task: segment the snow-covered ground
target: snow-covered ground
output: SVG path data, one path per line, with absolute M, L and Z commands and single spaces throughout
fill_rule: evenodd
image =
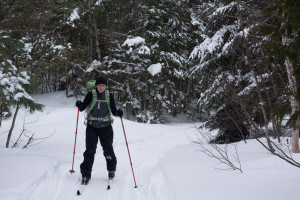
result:
M 221 170 L 226 168 L 215 160 L 197 151 L 200 148 L 189 139 L 198 134 L 193 124 L 182 124 L 156 125 L 144 124 L 123 120 L 125 128 L 138 188 L 134 188 L 134 184 L 123 132 L 120 119 L 116 118 L 113 125 L 114 131 L 114 147 L 118 161 L 116 177 L 111 186 L 111 190 L 107 191 L 107 174 L 102 150 L 99 144 L 93 169 L 92 178 L 89 185 L 81 196 L 77 196 L 76 192 L 80 185 L 81 176 L 79 166 L 82 161 L 85 148 L 85 136 L 84 115 L 80 112 L 74 170 L 77 172 L 71 175 L 69 171 L 72 166 L 72 161 L 77 111 L 74 105 L 76 99 L 67 99 L 62 92 L 47 94 L 35 97 L 38 101 L 46 106 L 43 113 L 26 114 L 25 123 L 26 134 L 30 136 L 34 134 L 34 138 L 41 138 L 53 135 L 46 139 L 33 141 L 35 143 L 42 142 L 26 149 L 21 149 L 27 141 L 27 137 L 22 137 L 22 141 L 18 148 L 9 149 L 5 148 L 7 133 L 10 127 L 11 119 L 3 121 L 0 132 L 0 200 L 65 200 L 83 199 L 90 200 L 94 199 L 143 200 L 221 200 L 248 200 L 281 200 L 286 199 L 295 200 L 300 198 L 299 188 L 300 170 L 269 154 L 256 141 L 250 141 L 246 144 L 242 142 L 238 144 L 239 155 L 241 160 L 243 173 L 237 171 Z M 16 141 L 23 128 L 25 112 L 21 111 L 18 118 L 12 138 L 12 142 Z M 294 155 L 295 159 L 300 160 L 300 155 Z

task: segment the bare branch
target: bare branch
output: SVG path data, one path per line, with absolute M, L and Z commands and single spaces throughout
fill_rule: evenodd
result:
M 217 144 L 213 143 L 210 143 L 211 138 L 212 139 L 209 135 L 209 133 L 204 133 L 199 130 L 199 128 L 195 127 L 202 138 L 199 137 L 199 134 L 196 139 L 193 140 L 193 143 L 198 144 L 200 148 L 201 149 L 197 150 L 203 153 L 209 157 L 213 158 L 219 161 L 219 163 L 229 167 L 227 170 L 229 169 L 238 170 L 242 173 L 242 169 L 240 160 L 236 145 L 237 144 L 232 144 L 234 147 L 235 151 L 233 155 L 233 158 L 235 162 L 231 161 L 231 159 L 228 153 L 228 144 L 224 145 Z M 212 150 L 208 148 L 209 147 L 213 148 L 212 149 Z M 203 140 L 204 138 L 205 142 L 204 144 Z

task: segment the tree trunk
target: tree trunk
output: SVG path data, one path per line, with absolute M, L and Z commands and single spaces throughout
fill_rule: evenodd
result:
M 99 41 L 98 34 L 98 30 L 96 20 L 94 16 L 93 19 L 94 32 L 95 38 L 95 45 L 97 56 L 98 61 L 101 61 L 101 55 Z
M 290 86 L 291 86 L 293 93 L 290 98 L 291 105 L 292 111 L 292 115 L 297 111 L 299 106 L 295 96 L 297 90 L 296 85 L 296 79 L 294 75 L 293 74 L 293 66 L 288 57 L 287 57 L 285 61 L 285 65 L 287 70 L 288 77 Z M 291 140 L 292 148 L 292 153 L 299 153 L 299 117 L 296 123 L 296 127 L 292 129 L 292 142 Z
M 268 126 L 268 122 L 267 115 L 265 109 L 263 105 L 263 101 L 264 103 L 261 93 L 261 89 L 260 84 L 257 78 L 257 75 L 255 70 L 253 70 L 255 80 L 257 87 L 257 91 L 260 103 L 260 108 L 263 114 L 265 130 L 266 140 L 267 138 L 267 143 L 269 147 L 271 152 L 275 152 L 275 151 L 272 145 L 270 140 L 270 136 Z
M 68 92 L 69 88 L 68 90 L 69 84 L 69 83 L 68 68 L 66 63 L 66 59 L 64 63 L 65 69 L 65 74 L 66 80 L 65 78 L 65 83 L 66 97 L 70 96 L 69 95 Z
M 138 0 L 134 0 L 134 5 L 132 6 L 134 6 L 133 10 L 132 23 L 132 28 L 134 31 L 134 33 L 137 33 L 138 24 L 137 24 L 139 17 L 139 10 L 138 6 L 139 4 Z
M 17 115 L 19 110 L 21 106 L 20 104 L 17 104 L 13 119 L 11 127 L 9 131 L 6 144 L 6 148 L 9 148 L 9 144 L 11 137 L 14 127 Z
M 3 116 L 3 110 L 4 98 L 2 98 L 2 93 L 0 93 L 1 94 L 0 99 L 0 129 L 1 127 Z
M 299 110 L 299 105 L 296 99 L 297 89 L 296 78 L 294 74 L 292 73 L 294 72 L 293 65 L 288 57 L 286 57 L 285 62 L 285 64 L 288 76 L 289 83 L 292 90 L 292 94 L 290 98 L 291 105 L 292 111 L 292 115 Z M 299 121 L 299 117 L 298 117 L 295 128 L 293 128 L 292 133 L 292 142 L 291 140 L 292 146 L 292 153 L 299 153 L 299 127 L 300 123 Z M 287 36 L 283 36 L 282 39 L 283 45 L 289 45 L 289 40 Z
M 89 62 L 90 64 L 93 60 L 93 38 L 92 21 L 91 14 L 89 16 L 89 38 L 90 36 L 89 41 Z M 92 1 L 89 1 L 88 4 L 88 8 L 91 13 L 91 8 Z
M 101 61 L 101 55 L 99 42 L 98 33 L 97 23 L 95 17 L 90 15 L 89 17 L 90 25 L 89 29 L 90 33 L 90 46 L 92 54 L 94 52 L 93 49 L 94 45 L 93 44 L 93 37 L 94 35 L 95 45 L 95 50 L 98 62 L 99 61 Z M 94 5 L 94 1 L 92 0 L 90 0 L 89 3 L 89 10 L 91 13 L 92 9 L 92 5 Z M 94 59 L 90 60 L 93 61 L 93 60 Z M 94 32 L 93 30 L 94 28 Z

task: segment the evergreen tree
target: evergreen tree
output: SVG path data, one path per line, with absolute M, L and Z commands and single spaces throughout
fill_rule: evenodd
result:
M 19 41 L 13 40 L 7 36 L 6 38 L 1 32 L 2 38 L 0 41 L 1 46 L 0 51 L 0 89 L 1 109 L 0 118 L 1 122 L 3 117 L 8 117 L 13 113 L 14 117 L 12 123 L 8 136 L 6 146 L 8 148 L 14 125 L 19 109 L 23 107 L 31 112 L 38 110 L 42 110 L 43 106 L 35 102 L 33 98 L 27 93 L 31 91 L 30 88 L 30 78 L 25 71 L 22 70 L 22 57 L 24 52 L 22 48 L 23 47 L 23 43 Z M 9 59 L 9 55 L 7 55 L 3 49 L 8 49 L 8 48 L 12 51 L 10 53 L 17 52 L 19 56 L 13 56 L 14 62 Z M 13 106 L 17 107 L 14 113 L 11 110 Z M 13 63 L 20 65 L 17 68 Z
M 293 129 L 292 134 L 292 153 L 299 153 L 299 129 L 300 121 L 299 117 L 300 99 L 299 100 L 300 94 L 300 72 L 300 41 L 299 37 L 300 29 L 300 2 L 293 0 L 280 0 L 272 2 L 265 11 L 268 16 L 268 26 L 264 26 L 264 34 L 270 39 L 266 42 L 266 46 L 271 54 L 276 58 L 277 64 L 286 69 L 286 72 L 288 76 L 288 81 L 289 95 L 289 99 L 290 103 L 291 113 L 285 113 L 290 115 L 288 126 Z M 278 109 L 282 108 L 281 104 Z
M 192 68 L 191 73 L 197 73 L 201 78 L 199 87 L 202 93 L 199 102 L 200 109 L 208 115 L 208 122 L 206 126 L 211 129 L 219 129 L 219 136 L 213 141 L 224 143 L 233 142 L 250 137 L 260 137 L 261 134 L 269 138 L 270 134 L 268 124 L 271 120 L 274 126 L 279 126 L 273 133 L 280 133 L 280 127 L 282 121 L 282 117 L 278 117 L 273 110 L 275 104 L 286 105 L 286 100 L 285 95 L 279 90 L 286 85 L 282 80 L 287 79 L 279 65 L 273 65 L 273 58 L 268 56 L 262 45 L 263 38 L 259 24 L 265 19 L 261 12 L 266 6 L 263 2 L 257 1 L 220 1 L 209 2 L 201 4 L 198 9 L 205 11 L 198 15 L 199 20 L 199 24 L 205 27 L 203 33 L 205 40 L 195 48 L 191 55 L 191 59 L 195 62 L 195 67 Z M 271 150 L 272 148 L 269 139 L 268 141 Z
M 156 123 L 162 113 L 166 112 L 175 116 L 179 113 L 188 109 L 188 105 L 194 94 L 191 90 L 191 83 L 194 79 L 184 79 L 184 73 L 188 66 L 188 53 L 191 47 L 195 44 L 193 38 L 188 36 L 194 26 L 191 23 L 191 14 L 187 8 L 187 4 L 179 1 L 150 1 L 140 5 L 138 10 L 141 16 L 138 21 L 135 17 L 135 29 L 128 32 L 126 41 L 123 39 L 122 43 L 117 45 L 114 51 L 119 52 L 112 56 L 117 58 L 108 58 L 109 67 L 121 68 L 118 71 L 120 79 L 119 83 L 125 83 L 119 91 L 123 91 L 127 93 L 121 95 L 125 98 L 127 110 L 132 113 L 139 116 L 141 121 L 149 121 L 149 117 Z M 155 65 L 161 66 L 161 71 L 153 76 L 149 71 L 149 67 Z M 139 40 L 142 42 L 133 43 Z M 127 21 L 134 21 L 130 19 Z

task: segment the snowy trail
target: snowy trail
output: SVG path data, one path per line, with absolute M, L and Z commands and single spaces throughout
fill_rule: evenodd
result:
M 125 127 L 128 125 L 126 132 L 135 175 L 138 188 L 134 188 L 134 183 L 128 155 L 124 137 L 120 122 L 115 122 L 114 127 L 115 136 L 114 143 L 115 152 L 118 160 L 117 170 L 115 179 L 111 185 L 112 189 L 107 192 L 107 177 L 106 164 L 102 153 L 102 149 L 98 143 L 97 151 L 93 168 L 92 179 L 81 196 L 77 196 L 76 193 L 80 186 L 80 173 L 79 166 L 82 161 L 82 154 L 84 151 L 84 143 L 79 143 L 77 156 L 75 158 L 75 168 L 76 173 L 72 175 L 69 173 L 70 165 L 67 161 L 63 162 L 58 162 L 56 166 L 48 170 L 48 172 L 29 189 L 32 193 L 27 195 L 26 199 L 35 200 L 55 200 L 62 199 L 66 200 L 75 198 L 82 199 L 107 199 L 111 200 L 115 199 L 148 200 L 152 199 L 165 200 L 174 199 L 171 192 L 169 192 L 168 184 L 163 172 L 159 165 L 159 161 L 165 154 L 169 150 L 178 145 L 189 142 L 184 132 L 185 129 L 191 129 L 189 125 L 179 127 L 184 131 L 178 131 L 178 127 L 174 126 L 158 125 L 157 131 L 152 124 L 147 130 L 147 125 L 124 121 Z M 165 126 L 165 128 L 160 127 Z
M 92 179 L 81 196 L 77 196 L 76 192 L 80 187 L 81 176 L 79 166 L 83 159 L 83 153 L 85 149 L 85 127 L 83 124 L 84 113 L 80 113 L 74 169 L 76 173 L 71 175 L 68 171 L 71 169 L 74 138 L 75 121 L 77 118 L 76 108 L 74 106 L 75 99 L 66 99 L 63 93 L 52 94 L 39 96 L 39 101 L 47 106 L 45 111 L 27 116 L 26 120 L 36 122 L 26 128 L 40 137 L 45 137 L 52 133 L 56 133 L 41 144 L 25 150 L 20 150 L 10 151 L 3 149 L 0 150 L 0 155 L 5 156 L 5 167 L 2 171 L 14 172 L 15 179 L 10 180 L 9 176 L 5 176 L 5 181 L 10 181 L 9 184 L 0 184 L 6 187 L 0 191 L 0 199 L 13 200 L 48 200 L 101 199 L 107 199 L 111 200 L 115 199 L 146 200 L 168 200 L 175 199 L 173 192 L 170 192 L 168 179 L 160 163 L 161 158 L 171 149 L 177 146 L 190 143 L 188 136 L 194 133 L 195 128 L 188 124 L 156 125 L 138 123 L 126 120 L 123 120 L 138 188 L 134 188 L 134 183 L 122 126 L 120 118 L 116 118 L 113 125 L 114 133 L 114 147 L 118 162 L 117 167 L 116 177 L 111 186 L 111 190 L 107 191 L 108 178 L 107 177 L 106 164 L 100 144 L 98 146 L 92 173 Z M 17 122 L 16 131 L 22 127 L 22 117 L 19 117 Z M 9 121 L 3 123 L 3 130 L 9 130 Z M 18 165 L 23 165 L 23 170 L 19 170 Z

